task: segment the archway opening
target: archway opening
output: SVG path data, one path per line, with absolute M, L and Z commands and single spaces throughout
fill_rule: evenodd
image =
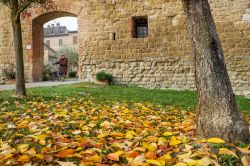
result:
M 46 13 L 32 20 L 32 42 L 33 44 L 31 61 L 32 67 L 32 81 L 35 82 L 41 81 L 49 79 L 48 76 L 49 73 L 45 73 L 52 69 L 54 63 L 59 59 L 61 55 L 65 54 L 67 57 L 69 62 L 68 69 L 68 74 L 72 76 L 72 72 L 77 73 L 78 57 L 78 45 L 77 20 L 76 15 L 68 12 L 60 11 L 56 11 L 52 12 Z

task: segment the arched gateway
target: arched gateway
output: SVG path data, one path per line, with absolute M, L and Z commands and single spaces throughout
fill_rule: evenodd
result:
M 103 70 L 112 73 L 118 83 L 150 87 L 178 89 L 195 89 L 194 80 L 194 68 L 192 55 L 187 32 L 186 22 L 181 1 L 145 0 L 54 0 L 57 7 L 55 11 L 45 11 L 41 9 L 36 9 L 32 11 L 32 17 L 24 19 L 22 23 L 23 29 L 23 34 L 26 76 L 30 81 L 41 81 L 41 74 L 43 53 L 42 31 L 42 24 L 54 18 L 65 16 L 76 16 L 78 20 L 78 26 L 79 74 L 81 80 L 88 81 L 94 81 L 96 72 Z M 211 1 L 210 2 L 218 33 L 221 40 L 230 77 L 233 88 L 236 94 L 250 96 L 250 44 L 249 40 L 250 26 L 250 8 L 249 1 L 245 0 L 237 0 L 231 1 L 227 0 Z M 3 68 L 14 61 L 13 42 L 11 26 L 7 8 L 1 9 L 0 14 L 0 50 L 0 83 L 2 79 Z
M 80 3 L 80 1 L 59 1 L 55 0 L 56 8 L 54 11 L 46 11 L 42 9 L 32 9 L 32 13 L 30 18 L 27 18 L 23 20 L 23 28 L 24 32 L 23 34 L 25 46 L 24 45 L 25 51 L 25 58 L 27 63 L 26 64 L 28 78 L 29 80 L 34 82 L 38 81 L 42 81 L 42 77 L 44 64 L 43 62 L 44 58 L 44 36 L 43 27 L 44 23 L 45 23 L 56 18 L 68 16 L 78 17 L 82 11 L 83 7 Z M 78 22 L 81 23 L 81 21 Z
M 32 20 L 32 54 L 30 57 L 30 61 L 32 65 L 32 80 L 35 81 L 42 81 L 42 77 L 44 64 L 44 38 L 43 25 L 47 22 L 54 19 L 59 17 L 72 16 L 76 17 L 76 15 L 75 14 L 63 11 L 52 11 L 54 12 L 49 12 L 41 15 Z

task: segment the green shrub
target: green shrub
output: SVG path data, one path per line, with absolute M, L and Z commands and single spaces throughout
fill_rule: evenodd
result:
M 69 72 L 69 78 L 76 78 L 77 76 L 77 71 L 73 71 Z
M 239 159 L 231 155 L 223 154 L 224 155 L 219 155 L 219 164 L 222 166 L 232 166 L 239 165 L 241 163 Z
M 99 81 L 108 81 L 109 84 L 113 83 L 113 76 L 110 74 L 105 72 L 105 71 L 101 71 L 96 74 L 96 79 Z
M 50 65 L 48 64 L 44 66 L 43 75 L 43 81 L 49 81 L 51 77 L 51 74 Z
M 11 64 L 9 65 L 3 69 L 3 76 L 8 80 L 15 79 L 15 65 L 13 64 Z

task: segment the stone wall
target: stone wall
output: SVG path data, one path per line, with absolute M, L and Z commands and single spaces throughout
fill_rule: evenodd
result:
M 80 59 L 79 60 L 79 74 L 81 79 L 85 81 L 94 81 L 96 72 L 106 70 L 114 75 L 117 83 L 143 86 L 153 88 L 153 87 L 179 89 L 194 89 L 194 67 L 188 33 L 187 35 L 186 20 L 183 11 L 182 5 L 180 0 L 97 0 L 86 1 L 80 0 L 72 0 L 67 2 L 56 1 L 60 10 L 74 14 L 78 18 L 79 46 Z M 212 11 L 223 47 L 226 61 L 230 77 L 235 93 L 241 95 L 250 96 L 250 4 L 249 0 L 210 0 Z M 132 18 L 136 16 L 147 16 L 149 28 L 149 36 L 146 38 L 133 38 L 133 22 Z M 46 17 L 46 11 L 38 10 L 34 10 L 34 14 L 31 19 L 26 20 L 24 24 L 28 27 L 24 30 L 26 45 L 32 43 L 34 36 L 30 35 L 32 31 L 31 25 L 32 21 L 40 16 L 44 15 L 43 20 L 49 20 L 53 16 Z M 8 35 L 9 40 L 3 42 L 7 45 L 7 50 L 0 45 L 0 58 L 8 54 L 12 55 L 11 48 L 11 37 Z M 28 66 L 32 66 L 35 56 L 33 51 L 26 51 L 28 58 Z M 10 33 L 9 28 L 10 24 L 5 24 L 7 31 L 0 30 L 0 40 L 2 41 L 6 32 Z M 29 67 L 28 75 L 32 75 L 32 67 Z M 6 18 L 1 17 L 0 23 Z M 115 41 L 111 36 L 115 34 Z M 59 13 L 57 16 L 63 16 Z
M 86 77 L 86 81 L 95 82 L 95 73 L 99 71 L 104 70 L 110 73 L 112 73 L 115 78 L 115 82 L 121 84 L 132 85 L 136 85 L 151 88 L 161 88 L 182 89 L 186 89 L 186 90 L 195 88 L 194 81 L 194 77 L 193 66 L 192 62 L 189 62 L 183 58 L 173 57 L 167 58 L 169 57 L 161 57 L 149 58 L 133 59 L 119 59 L 103 61 L 101 60 L 85 61 L 83 64 L 84 71 L 83 73 Z
M 194 89 L 194 68 L 188 34 L 186 28 L 186 22 L 181 3 L 181 1 L 143 0 L 133 1 L 114 1 L 94 3 L 90 4 L 87 8 L 89 15 L 84 18 L 91 26 L 88 30 L 89 36 L 85 40 L 83 46 L 86 50 L 80 60 L 80 76 L 86 81 L 94 81 L 96 72 L 103 70 L 110 72 L 115 76 L 117 82 L 123 84 L 129 84 L 150 87 L 154 87 L 178 89 Z M 226 61 L 232 84 L 236 94 L 250 96 L 250 60 L 249 62 L 250 50 L 249 36 L 250 30 L 250 23 L 247 19 L 249 15 L 250 2 L 240 0 L 232 1 L 227 0 L 217 1 L 210 1 L 217 28 L 224 50 Z M 149 27 L 149 37 L 142 39 L 132 37 L 132 16 L 147 16 Z M 116 34 L 116 41 L 109 37 L 113 32 Z
M 9 56 L 13 54 L 12 48 L 13 44 L 12 39 L 11 33 L 12 34 L 11 28 L 11 24 L 8 18 L 8 16 L 6 13 L 9 11 L 5 8 L 1 7 L 0 12 L 0 26 L 1 24 L 0 32 L 0 81 L 1 83 L 3 79 L 2 75 L 3 69 L 7 67 L 10 62 L 13 61 L 13 56 Z M 6 14 L 3 14 L 4 13 Z
M 85 42 L 85 56 L 81 57 L 80 69 L 82 69 L 80 73 L 82 77 L 85 81 L 94 81 L 95 77 L 95 73 L 101 70 L 105 70 L 113 74 L 117 83 L 135 85 L 153 88 L 155 87 L 162 88 L 185 89 L 194 89 L 194 71 L 190 49 L 188 38 L 186 31 L 185 19 L 183 15 L 181 4 L 179 1 L 142 1 L 115 1 L 108 3 L 101 3 L 98 8 L 90 6 L 90 11 L 88 17 L 90 22 L 95 25 L 89 30 L 91 32 L 89 37 Z M 148 16 L 149 36 L 146 38 L 133 38 L 133 22 L 132 18 L 138 16 Z M 116 33 L 116 40 L 110 39 L 109 34 Z M 96 10 L 105 10 L 105 13 L 98 15 Z M 95 27 L 103 27 L 98 29 Z

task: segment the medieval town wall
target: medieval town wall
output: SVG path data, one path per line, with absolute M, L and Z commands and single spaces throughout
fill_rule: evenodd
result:
M 94 0 L 88 1 L 73 0 L 65 2 L 57 1 L 60 11 L 72 12 L 78 19 L 78 32 L 79 52 L 80 56 L 79 61 L 79 71 L 80 79 L 92 82 L 95 80 L 95 74 L 99 71 L 104 70 L 113 74 L 117 83 L 122 84 L 136 85 L 145 87 L 154 88 L 189 89 L 195 89 L 194 80 L 194 66 L 185 17 L 180 0 Z M 212 12 L 223 48 L 226 62 L 232 85 L 236 94 L 241 95 L 250 96 L 250 2 L 247 0 L 210 0 Z M 0 31 L 0 68 L 12 61 L 13 61 L 13 44 L 11 34 L 11 25 L 8 20 L 7 9 L 0 9 L 0 24 L 3 25 Z M 149 33 L 147 38 L 133 38 L 133 18 L 141 16 L 148 18 Z M 23 22 L 26 27 L 24 30 L 24 46 L 32 45 L 32 41 L 37 39 L 31 35 L 31 23 L 33 19 L 47 12 L 35 9 L 34 11 L 35 15 Z M 32 51 L 25 49 L 27 71 L 27 75 L 32 75 Z

